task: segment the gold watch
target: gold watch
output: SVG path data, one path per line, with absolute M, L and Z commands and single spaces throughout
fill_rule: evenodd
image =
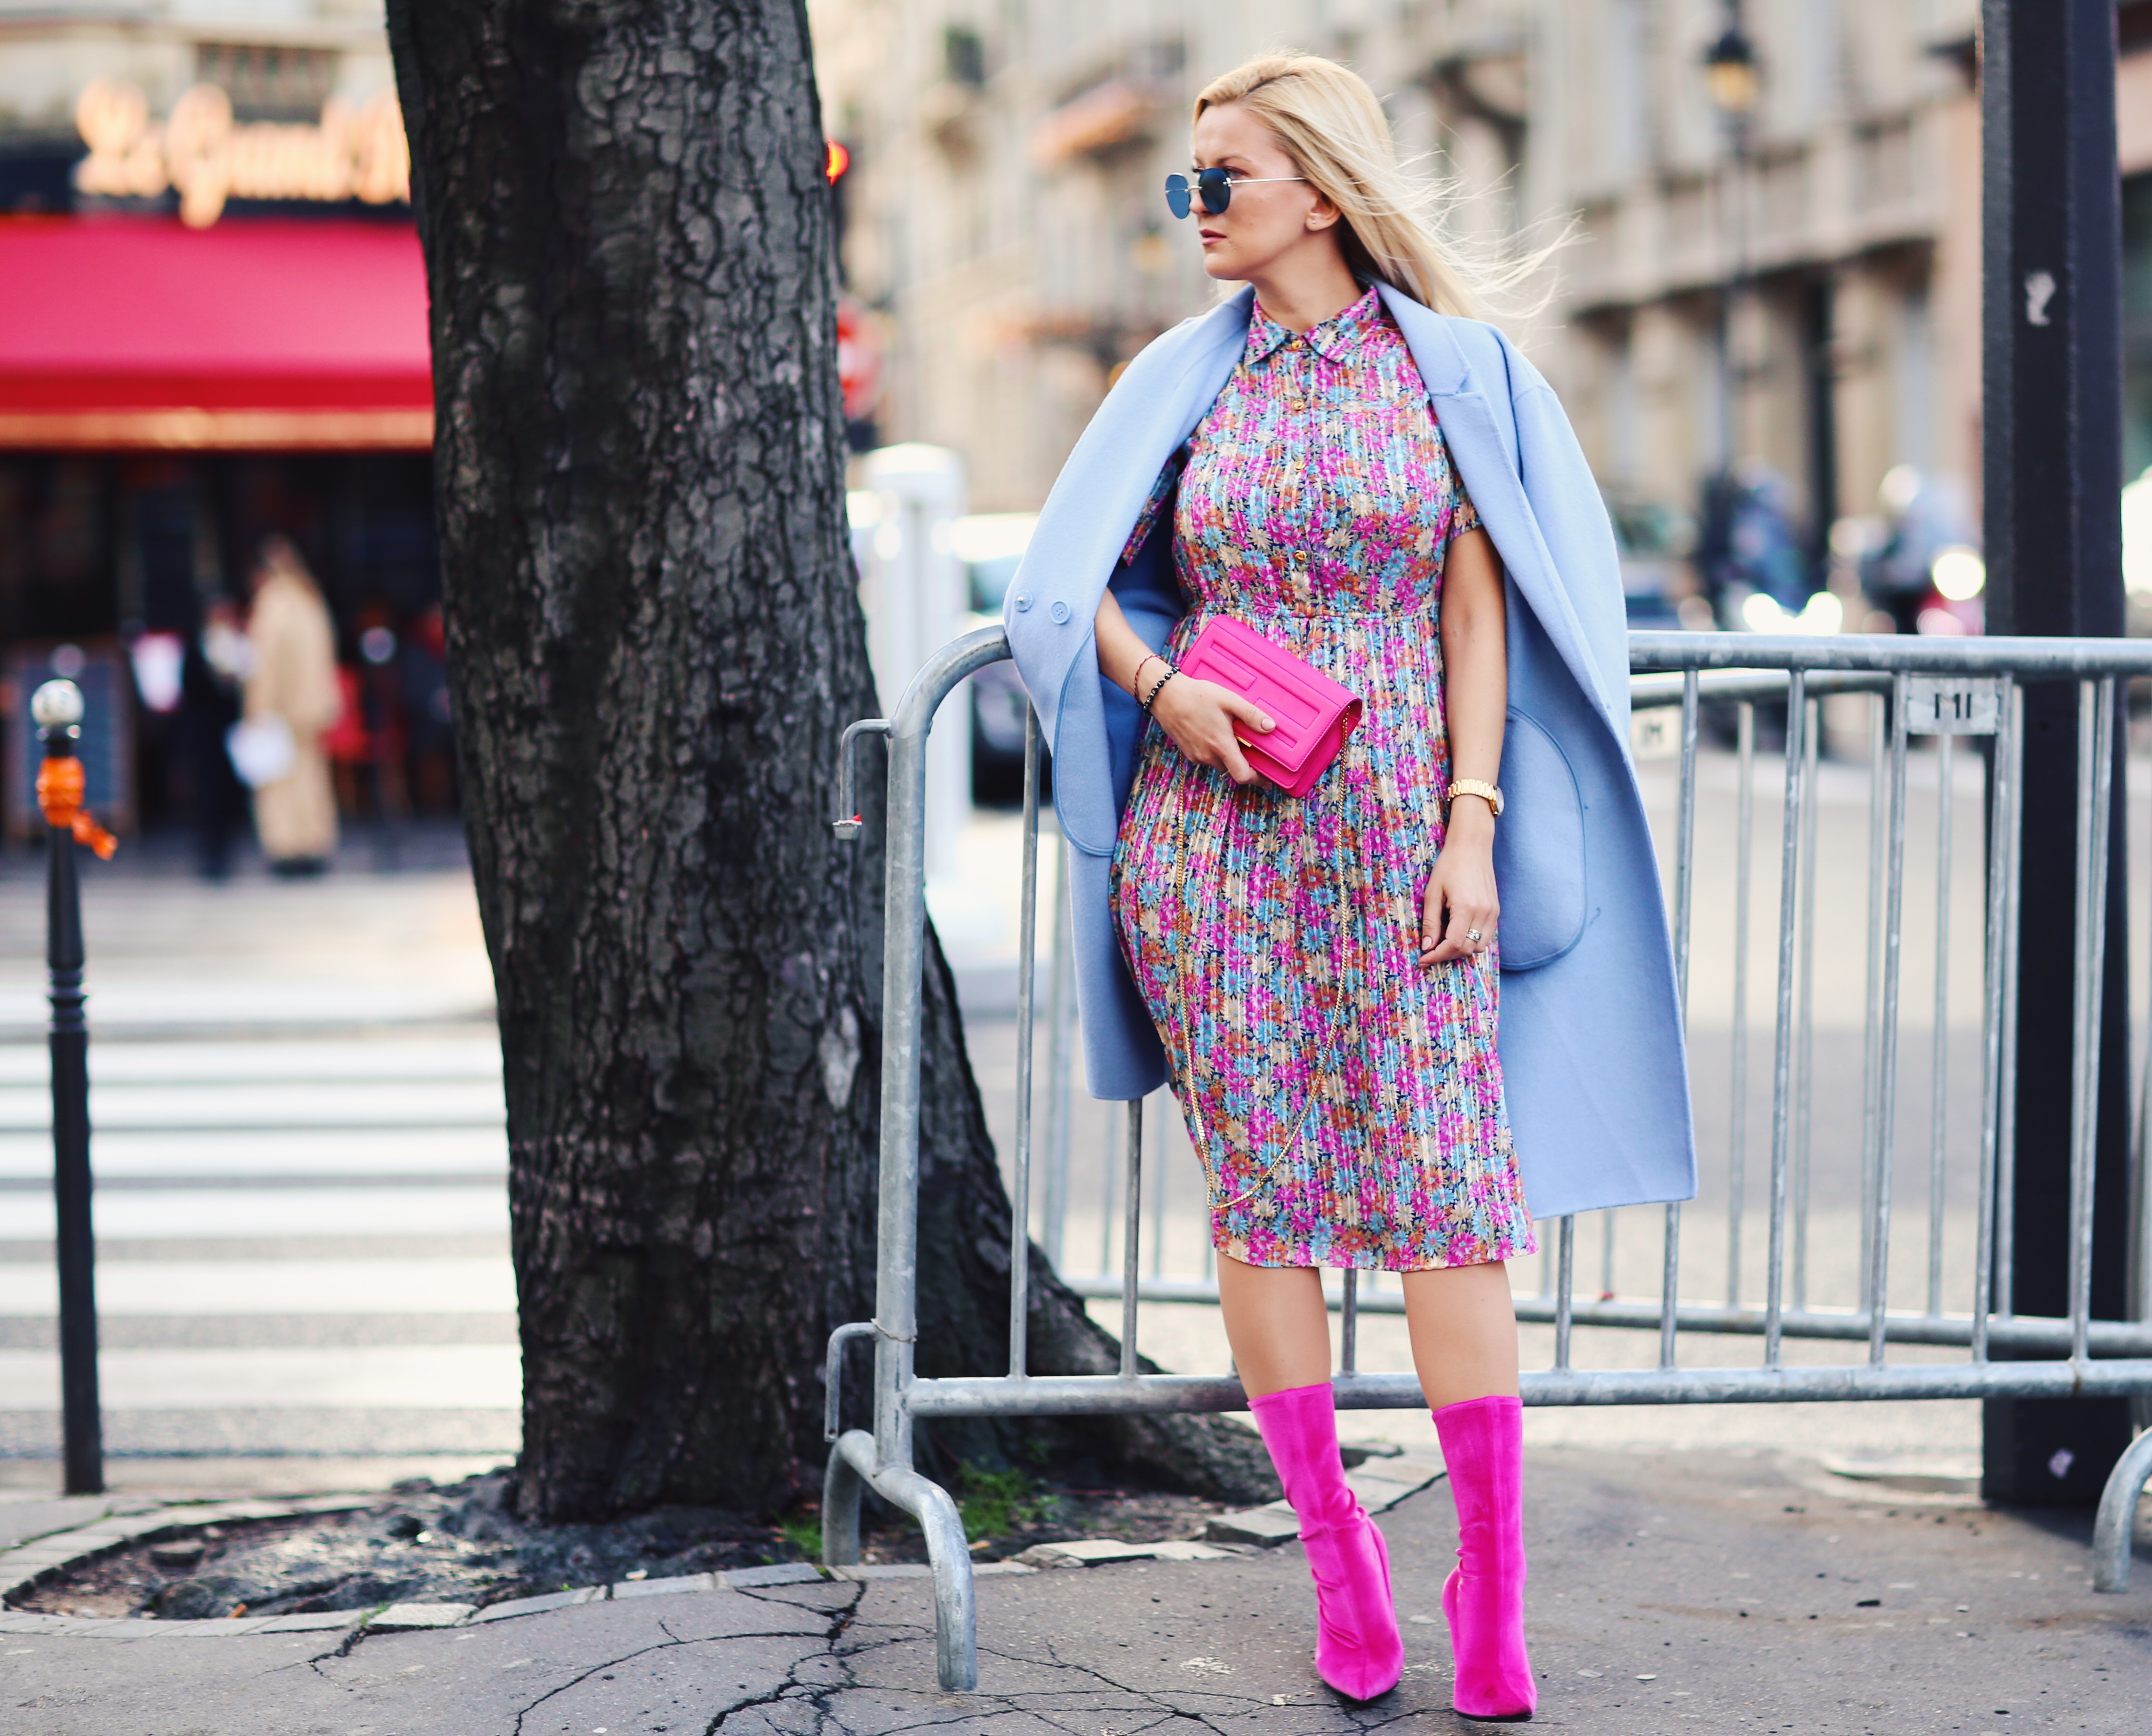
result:
M 1445 797 L 1445 805 L 1451 805 L 1459 795 L 1477 795 L 1486 800 L 1495 817 L 1499 819 L 1504 810 L 1504 797 L 1501 789 L 1496 784 L 1477 779 L 1458 779 L 1449 784 Z

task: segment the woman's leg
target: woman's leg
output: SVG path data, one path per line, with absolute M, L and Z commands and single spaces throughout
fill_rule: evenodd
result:
M 1444 1586 L 1443 1601 L 1452 1637 L 1455 1670 L 1453 1703 L 1456 1711 L 1482 1720 L 1525 1720 L 1536 1708 L 1536 1691 L 1522 1627 L 1525 1566 L 1521 1527 L 1522 1474 L 1516 1331 L 1505 1266 L 1498 1262 L 1405 1274 L 1406 1308 L 1415 1363 L 1440 1437 L 1459 1520 L 1459 1565 Z
M 1219 1289 L 1225 1327 L 1239 1377 L 1250 1397 L 1329 1382 L 1332 1372 L 1329 1322 L 1318 1272 L 1308 1267 L 1256 1268 L 1220 1251 L 1217 1258 Z
M 1434 1409 L 1489 1395 L 1515 1396 L 1519 1393 L 1517 1332 L 1505 1266 L 1500 1262 L 1404 1272 L 1402 1277 L 1413 1357 L 1427 1403 Z
M 1317 1667 L 1324 1680 L 1350 1698 L 1366 1700 L 1389 1691 L 1401 1677 L 1403 1657 L 1383 1541 L 1343 1480 L 1330 1377 L 1329 1321 L 1317 1272 L 1307 1268 L 1256 1269 L 1221 1252 L 1218 1263 L 1225 1323 L 1251 1412 L 1297 1519 L 1319 1604 Z

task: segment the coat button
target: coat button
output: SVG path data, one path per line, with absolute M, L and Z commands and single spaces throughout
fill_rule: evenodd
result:
M 1020 612 L 1028 612 L 1032 607 L 1033 599 L 1028 593 L 1019 593 L 1014 599 L 1015 608 Z
M 1048 609 L 1049 618 L 1057 625 L 1064 624 L 1069 620 L 1071 612 L 1066 602 L 1056 600 Z

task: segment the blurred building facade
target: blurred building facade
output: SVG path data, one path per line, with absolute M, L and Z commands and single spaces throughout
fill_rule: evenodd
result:
M 951 445 L 966 455 L 978 508 L 1035 508 L 1119 362 L 1215 297 L 1191 236 L 1166 215 L 1159 185 L 1185 160 L 1189 106 L 1204 81 L 1250 54 L 1281 43 L 1336 55 L 1362 69 L 1386 103 L 1402 147 L 1459 186 L 1457 227 L 1466 240 L 1535 247 L 1568 231 L 1545 266 L 1543 306 L 1505 321 L 1561 391 L 1600 480 L 1638 538 L 1691 545 L 1715 475 L 1765 480 L 1806 585 L 1821 581 L 1831 524 L 1903 510 L 1916 475 L 1931 510 L 1976 535 L 1980 470 L 1980 157 L 1975 0 L 1099 0 L 1077 8 L 1033 0 L 812 0 L 826 128 L 851 151 L 843 188 L 849 287 L 882 317 L 889 349 L 875 434 Z M 2124 174 L 2152 171 L 2152 8 L 2124 0 L 2120 98 Z M 2129 182 L 2134 283 L 2152 273 L 2152 198 Z M 2152 463 L 2152 374 L 2133 399 L 2134 466 Z M 1747 68 L 1713 67 L 1732 28 L 1746 44 Z M 1842 525 L 1840 544 L 1877 541 L 1886 525 Z M 2151 307 L 2134 324 L 2135 351 L 2152 349 Z
M 204 662 L 205 632 L 244 606 L 256 550 L 272 531 L 296 542 L 332 607 L 350 703 L 337 738 L 340 782 L 362 812 L 445 807 L 454 799 L 432 508 L 430 380 L 424 278 L 409 206 L 409 165 L 379 0 L 0 0 L 0 635 L 11 698 L 58 659 L 82 667 L 111 757 L 93 760 L 93 799 L 119 820 L 205 823 L 228 770 L 212 713 L 231 704 L 231 673 Z M 9 714 L 8 819 L 14 830 L 28 828 L 28 731 Z

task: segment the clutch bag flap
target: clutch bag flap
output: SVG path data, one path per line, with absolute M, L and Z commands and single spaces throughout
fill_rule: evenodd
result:
M 1218 615 L 1208 621 L 1180 662 L 1181 673 L 1226 687 L 1256 704 L 1274 723 L 1272 731 L 1243 741 L 1246 755 L 1255 769 L 1292 794 L 1304 794 L 1334 758 L 1361 714 L 1361 701 L 1353 693 L 1240 620 Z

